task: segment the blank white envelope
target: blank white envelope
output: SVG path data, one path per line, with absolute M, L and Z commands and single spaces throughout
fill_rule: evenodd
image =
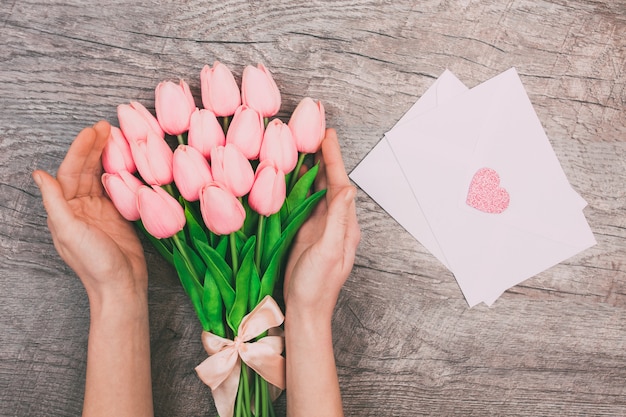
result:
M 351 174 L 351 178 L 359 185 L 453 272 L 470 306 L 483 301 L 490 305 L 507 289 L 595 244 L 595 240 L 582 213 L 585 202 L 570 186 L 553 151 L 515 70 L 511 69 L 468 91 L 449 72 L 445 72 L 409 112 Z M 482 212 L 465 204 L 470 182 L 478 169 L 486 167 L 493 169 L 500 175 L 501 184 L 510 194 L 510 204 L 504 212 L 496 214 Z
M 386 137 L 384 137 L 349 174 L 350 178 L 356 183 L 374 200 L 441 262 L 448 267 L 447 261 L 420 208 L 407 179 L 398 163 Z M 396 124 L 394 128 L 399 126 L 433 109 L 468 89 L 450 71 L 446 70 Z

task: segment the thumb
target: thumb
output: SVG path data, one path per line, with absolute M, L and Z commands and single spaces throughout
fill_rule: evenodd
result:
M 328 208 L 326 224 L 322 240 L 323 246 L 335 251 L 342 253 L 350 222 L 352 208 L 356 191 L 354 187 L 350 186 L 346 186 L 337 193 L 331 201 Z
M 62 188 L 58 181 L 46 172 L 37 169 L 32 175 L 34 181 L 39 188 L 42 195 L 43 204 L 48 216 L 49 227 L 53 227 L 57 225 L 56 229 L 63 228 L 62 225 L 67 225 L 74 218 L 72 212 L 64 196 Z

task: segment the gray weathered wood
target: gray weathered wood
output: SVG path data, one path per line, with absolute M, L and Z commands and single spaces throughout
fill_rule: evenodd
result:
M 363 236 L 354 271 L 342 292 L 334 319 L 336 354 L 346 412 L 350 416 L 460 416 L 626 416 L 626 42 L 626 2 L 622 0 L 582 0 L 262 1 L 63 1 L 2 0 L 0 10 L 0 198 L 0 414 L 4 416 L 78 416 L 82 406 L 89 310 L 82 285 L 56 254 L 46 227 L 46 216 L 30 174 L 36 167 L 55 172 L 76 132 L 102 118 L 116 122 L 116 105 L 134 99 L 152 107 L 154 86 L 163 79 L 185 77 L 198 98 L 201 66 L 218 58 L 239 74 L 245 65 L 263 62 L 271 69 L 283 94 L 282 117 L 306 95 L 324 100 L 329 125 L 339 130 L 347 169 L 352 169 L 446 67 L 471 87 L 515 65 L 572 186 L 590 203 L 585 212 L 599 244 L 506 292 L 493 307 L 468 308 L 451 274 L 362 191 L 356 203 Z M 215 416 L 210 394 L 192 370 L 204 356 L 199 337 L 200 328 L 172 270 L 146 244 L 151 277 L 149 294 L 156 416 Z M 279 400 L 279 413 L 284 413 L 284 399 Z

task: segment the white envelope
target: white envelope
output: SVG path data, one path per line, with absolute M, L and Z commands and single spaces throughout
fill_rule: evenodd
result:
M 358 185 L 444 265 L 448 266 L 444 255 L 423 214 L 408 182 L 392 151 L 385 135 L 378 143 L 352 171 L 349 176 Z M 399 126 L 433 109 L 467 90 L 466 86 L 453 75 L 450 71 L 446 70 L 396 124 L 394 128 Z
M 435 109 L 408 118 L 386 134 L 387 142 L 381 141 L 380 149 L 352 172 L 351 177 L 379 203 L 402 224 L 411 216 L 412 234 L 453 272 L 470 306 L 485 301 L 489 306 L 507 289 L 595 244 L 595 240 L 582 212 L 585 202 L 570 186 L 528 98 L 515 69 L 511 69 L 472 89 L 456 95 L 443 103 L 435 102 Z M 468 189 L 474 173 L 485 167 L 498 171 L 503 186 L 510 194 L 510 205 L 500 214 L 485 213 L 465 204 Z M 388 153 L 383 144 L 388 145 L 396 160 L 395 164 L 389 162 Z M 407 181 L 397 180 L 397 168 Z M 403 197 L 389 193 L 394 189 Z M 405 196 L 412 192 L 413 202 Z

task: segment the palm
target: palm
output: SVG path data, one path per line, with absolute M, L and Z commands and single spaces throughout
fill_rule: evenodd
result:
M 77 247 L 89 248 L 89 256 L 94 262 L 86 262 L 98 269 L 92 275 L 99 277 L 114 277 L 121 269 L 130 268 L 132 276 L 140 276 L 143 269 L 144 260 L 142 247 L 132 227 L 119 213 L 108 198 L 103 195 L 78 197 L 68 201 L 77 221 L 72 224 L 72 233 L 75 238 Z
M 105 122 L 100 122 L 93 127 L 85 129 L 77 136 L 58 171 L 56 181 L 50 178 L 50 190 L 44 196 L 44 203 L 49 214 L 48 222 L 57 249 L 61 256 L 81 278 L 88 291 L 111 287 L 115 288 L 126 287 L 147 286 L 147 276 L 145 262 L 141 245 L 132 227 L 118 212 L 112 203 L 106 196 L 100 178 L 102 170 L 100 160 L 102 150 L 109 134 L 110 126 Z

